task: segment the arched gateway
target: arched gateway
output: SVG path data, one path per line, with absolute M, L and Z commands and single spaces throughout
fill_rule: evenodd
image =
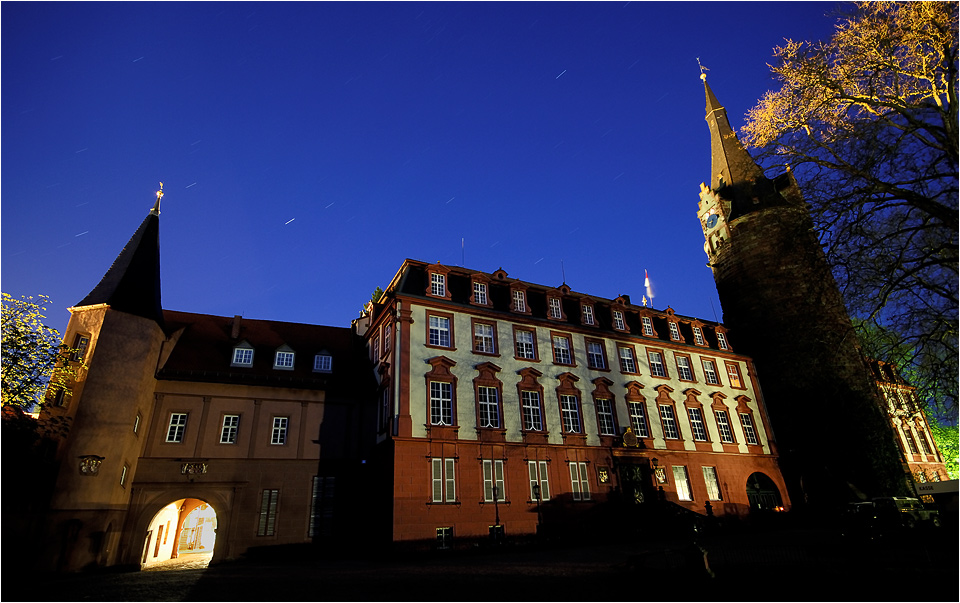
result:
M 146 568 L 166 562 L 172 559 L 191 559 L 197 563 L 192 567 L 203 567 L 212 559 L 217 539 L 217 514 L 214 508 L 206 501 L 194 498 L 183 498 L 172 502 L 160 509 L 149 522 L 144 536 L 140 562 L 141 568 Z

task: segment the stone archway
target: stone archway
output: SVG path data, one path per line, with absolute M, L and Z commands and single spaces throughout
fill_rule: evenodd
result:
M 144 536 L 140 561 L 141 569 L 187 567 L 194 569 L 206 567 L 212 559 L 216 545 L 218 521 L 214 507 L 204 500 L 195 498 L 184 498 L 173 501 L 159 509 L 148 522 Z
M 748 477 L 746 484 L 746 491 L 750 506 L 751 511 L 775 511 L 783 509 L 783 505 L 781 493 L 772 479 L 762 472 L 755 472 Z

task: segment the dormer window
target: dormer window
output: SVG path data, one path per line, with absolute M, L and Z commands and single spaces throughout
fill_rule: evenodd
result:
M 278 350 L 275 355 L 274 369 L 283 370 L 293 370 L 295 352 Z
M 563 314 L 561 305 L 561 301 L 559 298 L 551 297 L 549 300 L 549 317 L 553 319 L 563 319 Z
M 586 325 L 591 326 L 595 325 L 594 310 L 592 305 L 586 304 L 581 305 L 582 324 Z
M 244 342 L 235 347 L 233 351 L 233 358 L 230 366 L 252 366 L 254 351 L 251 345 Z
M 612 314 L 614 327 L 616 330 L 625 331 L 627 330 L 624 318 L 624 313 L 619 310 L 613 310 Z
M 313 368 L 313 372 L 332 372 L 332 356 L 326 353 L 322 352 L 315 356 Z
M 446 274 L 431 273 L 431 294 L 438 297 L 446 297 Z
M 523 313 L 527 312 L 525 291 L 519 290 L 512 290 L 512 308 L 514 312 Z
M 655 335 L 653 328 L 652 321 L 650 317 L 645 316 L 641 318 L 643 332 L 643 336 L 654 337 Z
M 668 322 L 670 334 L 671 339 L 675 341 L 680 341 L 681 339 L 677 323 L 673 321 Z
M 693 331 L 695 344 L 701 346 L 705 345 L 705 343 L 701 327 L 697 326 L 693 326 Z
M 717 341 L 718 339 L 718 345 L 721 350 L 728 350 L 728 344 L 725 337 L 724 333 L 720 331 L 716 331 Z
M 488 305 L 488 292 L 486 283 L 474 281 L 473 284 L 473 303 L 480 305 Z

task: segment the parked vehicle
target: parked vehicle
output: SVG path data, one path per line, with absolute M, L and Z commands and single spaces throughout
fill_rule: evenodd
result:
M 915 498 L 903 497 L 881 497 L 873 499 L 877 516 L 882 522 L 900 525 L 907 528 L 912 528 L 920 526 L 940 527 L 939 511 L 926 508 L 921 501 Z

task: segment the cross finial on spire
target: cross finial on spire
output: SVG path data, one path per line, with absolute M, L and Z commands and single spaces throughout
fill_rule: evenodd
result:
M 696 57 L 697 62 L 701 73 L 700 78 L 702 81 L 706 81 L 706 71 L 709 71 L 709 69 L 705 67 L 701 64 L 700 59 L 699 57 Z
M 156 202 L 151 212 L 157 215 L 159 215 L 160 202 L 164 193 L 162 189 L 164 183 L 160 182 L 160 189 L 156 192 L 157 198 Z

